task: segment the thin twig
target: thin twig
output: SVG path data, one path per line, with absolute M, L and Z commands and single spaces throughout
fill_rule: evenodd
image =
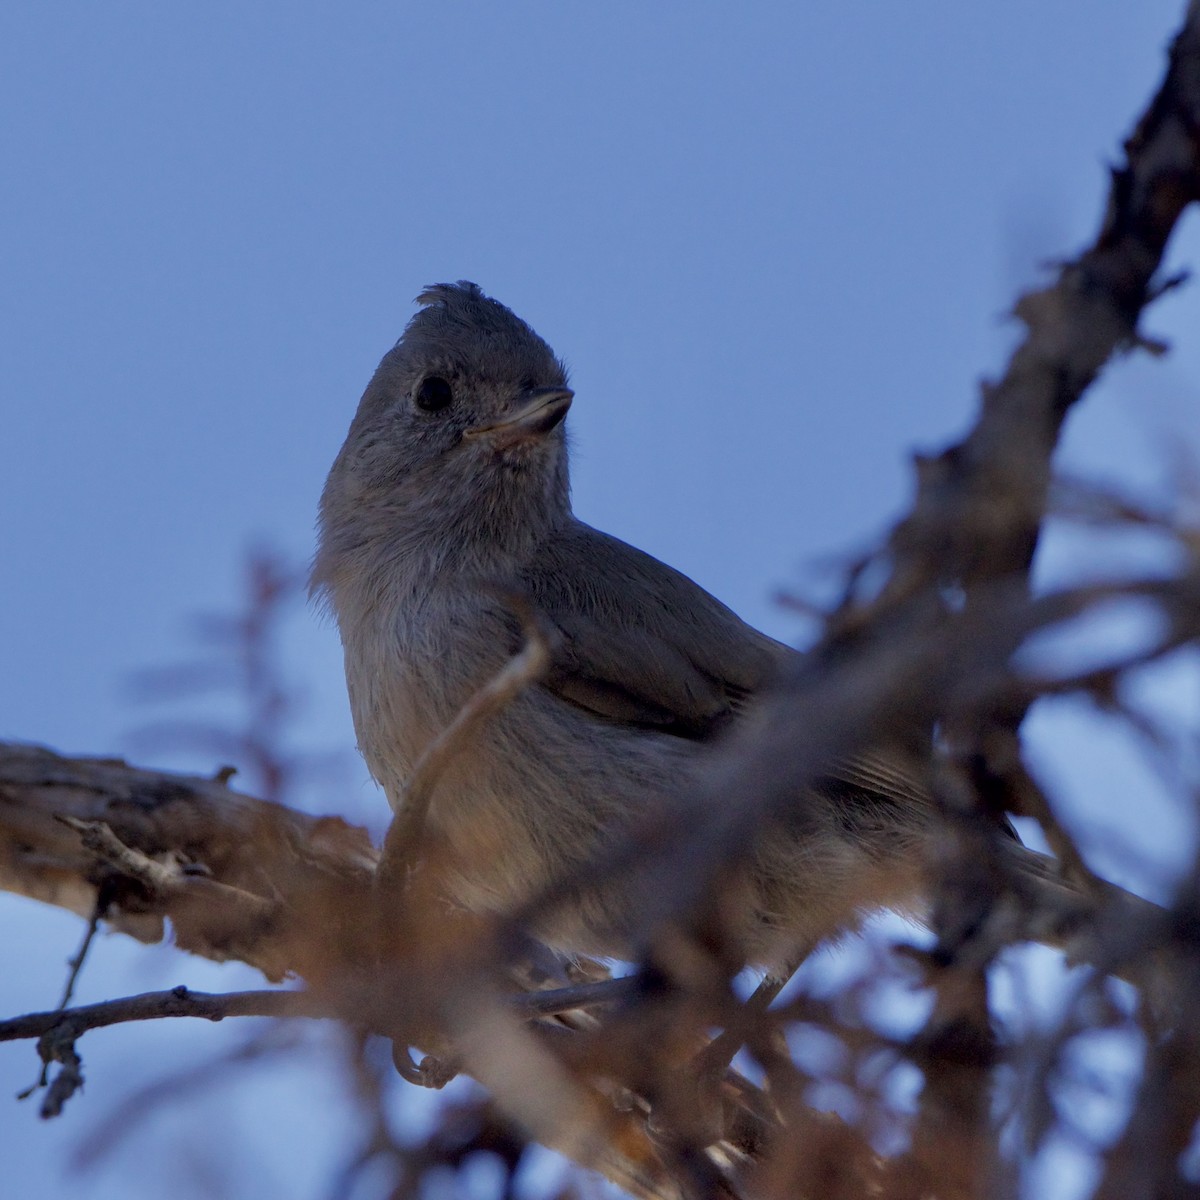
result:
M 624 976 L 611 979 L 605 979 L 573 986 L 524 993 L 512 999 L 512 1005 L 520 1014 L 531 1017 L 547 1016 L 619 1002 L 633 996 L 643 984 L 637 976 Z
M 388 831 L 379 867 L 380 877 L 403 880 L 419 857 L 435 787 L 450 761 L 475 734 L 484 723 L 543 675 L 550 665 L 550 633 L 523 597 L 511 595 L 504 597 L 521 622 L 526 642 L 521 650 L 465 703 L 453 720 L 426 748 L 419 759 L 397 805 L 397 814 Z
M 67 1028 L 75 1037 L 89 1030 L 117 1024 L 163 1018 L 190 1017 L 218 1021 L 227 1017 L 328 1018 L 347 1015 L 348 1005 L 336 1005 L 308 990 L 261 989 L 229 993 L 204 993 L 179 986 L 168 990 L 144 993 L 83 1006 L 32 1013 L 0 1021 L 0 1042 L 39 1038 L 57 1028 Z M 510 998 L 511 1007 L 517 1015 L 531 1018 L 547 1016 L 614 1003 L 629 997 L 641 984 L 635 976 L 628 976 L 567 987 L 524 993 Z
M 316 1000 L 309 991 L 265 989 L 222 994 L 197 992 L 181 986 L 169 990 L 145 993 L 70 1009 L 33 1013 L 0 1021 L 0 1042 L 39 1038 L 58 1028 L 68 1029 L 76 1037 L 89 1030 L 128 1022 L 178 1017 L 192 1017 L 216 1021 L 236 1016 L 317 1018 L 334 1015 L 329 1005 Z
M 96 903 L 88 920 L 86 930 L 78 951 L 68 962 L 69 972 L 58 1007 L 60 1012 L 66 1009 L 71 1001 L 78 978 L 95 936 L 105 905 L 102 888 L 98 890 Z

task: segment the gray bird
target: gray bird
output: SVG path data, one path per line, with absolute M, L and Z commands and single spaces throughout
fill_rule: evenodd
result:
M 422 306 L 370 381 L 323 490 L 313 584 L 331 606 L 341 630 L 350 700 L 360 749 L 395 808 L 417 760 L 472 695 L 508 662 L 521 638 L 504 592 L 520 594 L 558 632 L 551 670 L 470 738 L 438 781 L 429 818 L 458 863 L 446 882 L 450 899 L 471 910 L 513 912 L 553 881 L 572 876 L 636 822 L 649 806 L 703 771 L 716 736 L 796 653 L 747 625 L 692 580 L 645 553 L 584 524 L 571 513 L 564 420 L 573 398 L 563 363 L 527 324 L 472 283 L 433 285 L 417 299 Z M 805 799 L 803 833 L 775 827 L 755 847 L 737 930 L 747 960 L 775 967 L 879 908 L 919 911 L 930 807 L 920 788 L 881 758 L 847 765 Z M 570 952 L 619 957 L 633 953 L 637 920 L 627 888 L 589 883 L 534 931 L 551 945 Z

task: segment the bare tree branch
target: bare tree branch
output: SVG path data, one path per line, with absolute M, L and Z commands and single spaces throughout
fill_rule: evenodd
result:
M 34 1013 L 0 1021 L 0 1042 L 39 1038 L 56 1029 L 75 1039 L 90 1030 L 125 1023 L 166 1018 L 187 1017 L 218 1021 L 231 1017 L 327 1017 L 334 1014 L 330 1006 L 319 1002 L 307 991 L 261 990 L 219 994 L 198 992 L 179 986 L 168 990 L 141 994 L 68 1009 Z
M 351 947 L 361 942 L 352 900 L 370 890 L 377 854 L 365 832 L 335 817 L 316 818 L 236 792 L 217 780 L 135 768 L 118 760 L 70 759 L 38 747 L 0 742 L 0 887 L 89 915 L 103 887 L 107 921 L 143 940 L 161 939 L 164 919 L 171 919 L 180 948 L 220 961 L 232 957 L 253 964 L 274 980 L 291 971 L 306 975 L 314 948 L 306 917 L 324 904 L 324 921 L 335 920 L 322 953 L 333 952 L 343 937 Z
M 647 845 L 675 844 L 668 859 L 653 868 L 692 883 L 668 895 L 647 877 L 648 926 L 691 909 L 710 888 L 716 867 L 749 845 L 749 834 L 765 813 L 778 812 L 837 760 L 945 719 L 953 730 L 984 729 L 1004 712 L 1012 735 L 1032 695 L 1012 688 L 1008 662 L 1024 637 L 1050 618 L 1047 599 L 1026 601 L 1025 580 L 1044 515 L 1053 454 L 1065 415 L 1113 354 L 1137 345 L 1137 321 L 1156 292 L 1152 283 L 1171 233 L 1187 205 L 1200 198 L 1200 10 L 1194 4 L 1170 51 L 1166 78 L 1125 146 L 1127 165 L 1114 172 L 1105 219 L 1095 244 L 1061 270 L 1054 286 L 1021 298 L 1015 311 L 1028 330 L 1000 382 L 985 388 L 981 413 L 966 439 L 918 465 L 918 487 L 912 510 L 894 528 L 887 549 L 888 580 L 872 595 L 849 592 L 821 640 L 757 717 L 732 732 L 700 795 L 688 799 L 686 820 L 694 834 L 683 842 L 644 835 Z M 1178 621 L 1181 640 L 1194 636 L 1195 581 L 1184 577 L 1160 597 L 1169 620 Z M 943 590 L 961 586 L 967 601 L 958 611 L 947 606 Z

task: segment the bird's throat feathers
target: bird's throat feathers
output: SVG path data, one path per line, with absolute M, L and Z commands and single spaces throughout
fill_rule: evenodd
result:
M 451 577 L 502 582 L 516 566 L 528 561 L 543 538 L 572 521 L 566 446 L 534 444 L 495 451 L 481 445 L 457 461 L 435 463 L 387 486 L 357 487 L 334 466 L 322 497 L 319 546 L 312 577 L 314 592 L 323 593 L 336 611 L 368 598 L 378 601 Z

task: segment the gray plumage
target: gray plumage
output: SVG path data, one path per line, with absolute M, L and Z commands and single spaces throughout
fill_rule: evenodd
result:
M 517 698 L 464 747 L 437 786 L 429 818 L 455 849 L 460 866 L 447 885 L 453 900 L 470 908 L 509 911 L 622 835 L 653 800 L 703 771 L 714 738 L 795 653 L 750 627 L 695 583 L 657 560 L 576 520 L 571 511 L 563 418 L 571 399 L 565 367 L 530 327 L 471 283 L 432 286 L 419 297 L 421 307 L 369 383 L 323 492 L 313 583 L 331 605 L 341 629 L 351 704 L 361 751 L 394 806 L 422 750 L 514 652 L 520 640 L 502 590 L 523 594 L 561 634 L 549 676 Z M 753 857 L 739 926 L 749 959 L 775 965 L 878 908 L 917 909 L 929 806 L 902 771 L 867 758 L 797 802 L 804 818 L 764 836 Z M 636 919 L 621 888 L 592 887 L 536 932 L 563 950 L 604 955 L 628 954 Z

